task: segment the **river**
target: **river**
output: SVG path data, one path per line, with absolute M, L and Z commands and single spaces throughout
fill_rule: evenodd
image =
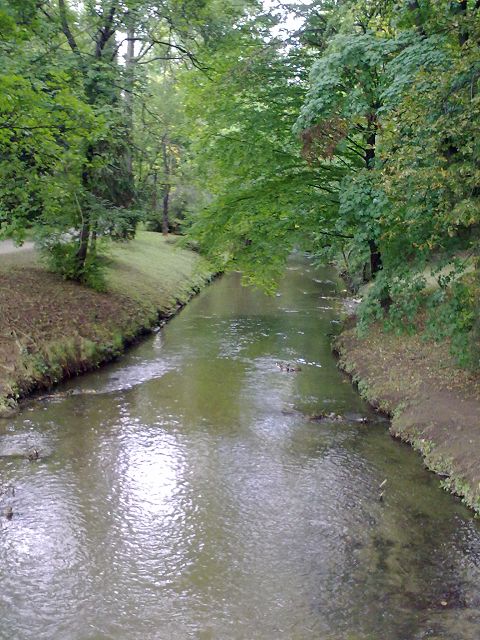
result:
M 328 336 L 338 328 L 338 284 L 330 269 L 316 269 L 299 256 L 290 263 L 278 294 L 272 298 L 241 286 L 237 273 L 219 279 L 157 334 L 131 349 L 124 358 L 94 373 L 75 379 L 60 389 L 72 393 L 29 402 L 15 419 L 0 421 L 0 508 L 13 507 L 13 518 L 0 517 L 0 639 L 11 640 L 369 640 L 477 640 L 480 635 L 480 526 L 459 502 L 439 489 L 439 479 L 426 471 L 415 452 L 388 437 L 387 423 L 370 410 L 335 366 Z M 313 421 L 309 416 L 334 412 L 342 420 Z M 283 371 L 277 363 L 299 366 L 301 371 Z M 41 458 L 30 462 L 24 454 L 36 450 Z

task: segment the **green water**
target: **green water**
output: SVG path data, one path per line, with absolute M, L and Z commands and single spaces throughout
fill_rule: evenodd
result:
M 1 510 L 11 504 L 14 518 L 0 517 L 0 638 L 7 640 L 281 640 L 477 640 L 480 636 L 480 526 L 455 499 L 440 491 L 438 479 L 424 470 L 417 454 L 388 437 L 387 424 L 365 406 L 347 380 L 337 371 L 327 336 L 338 328 L 338 284 L 328 269 L 315 270 L 299 258 L 291 263 L 277 297 L 268 298 L 253 290 L 241 288 L 238 275 L 225 276 L 205 291 L 162 331 L 133 349 L 117 363 L 67 384 L 73 395 L 31 402 L 15 419 L 0 421 L 0 481 L 6 492 L 0 499 Z M 345 420 L 332 423 L 312 422 L 307 416 L 321 412 L 343 414 Z M 300 364 L 300 372 L 281 371 L 276 362 Z M 36 447 L 42 458 L 33 462 L 22 456 Z M 379 502 L 380 485 L 386 478 L 385 499 Z M 354 421 L 359 416 L 368 417 L 368 424 Z

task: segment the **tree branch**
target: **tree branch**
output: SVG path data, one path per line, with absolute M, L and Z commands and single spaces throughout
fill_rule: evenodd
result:
M 95 57 L 98 59 L 102 57 L 103 50 L 105 46 L 111 37 L 115 32 L 115 28 L 112 28 L 113 20 L 116 10 L 116 2 L 112 2 L 112 4 L 109 11 L 104 24 L 99 30 L 98 34 L 96 38 L 96 46 Z
M 331 232 L 325 231 L 316 231 L 316 233 L 318 233 L 322 235 L 326 235 L 340 238 L 345 239 L 352 239 L 355 237 L 351 235 L 346 235 L 338 233 Z
M 70 29 L 67 18 L 65 0 L 58 0 L 58 5 L 61 24 L 62 30 L 66 38 L 71 49 L 73 53 L 79 54 L 80 52 L 78 46 L 71 30 Z

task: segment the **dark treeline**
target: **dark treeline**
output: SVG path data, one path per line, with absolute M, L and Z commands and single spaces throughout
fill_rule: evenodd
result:
M 2 235 L 19 239 L 32 232 L 56 268 L 66 276 L 101 286 L 101 253 L 107 239 L 129 239 L 140 221 L 162 232 L 182 230 L 220 267 L 242 269 L 247 280 L 271 289 L 294 246 L 338 263 L 353 288 L 362 290 L 359 330 L 380 319 L 393 329 L 426 327 L 429 338 L 449 339 L 461 363 L 477 367 L 480 335 L 480 2 L 476 0 L 385 0 L 317 1 L 268 11 L 253 2 L 106 0 L 91 2 L 11 0 L 0 3 L 2 73 L 0 101 L 0 221 Z

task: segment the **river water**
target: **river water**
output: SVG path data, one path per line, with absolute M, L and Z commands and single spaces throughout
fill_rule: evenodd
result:
M 387 435 L 387 424 L 369 410 L 336 367 L 328 344 L 338 322 L 338 285 L 329 270 L 314 268 L 299 258 L 291 262 L 277 296 L 271 298 L 242 286 L 236 273 L 216 281 L 159 333 L 133 349 L 117 363 L 65 385 L 73 394 L 30 402 L 15 419 L 0 421 L 0 478 L 4 492 L 0 506 L 13 508 L 13 518 L 0 517 L 0 638 L 7 640 L 283 640 L 477 640 L 480 636 L 480 527 L 464 507 L 440 489 L 438 479 L 423 469 L 419 456 Z M 332 412 L 345 418 L 334 422 L 313 422 L 308 416 Z M 300 365 L 302 371 L 283 371 L 276 362 Z M 29 462 L 24 453 L 38 449 L 41 459 Z M 384 501 L 378 500 L 384 480 Z

